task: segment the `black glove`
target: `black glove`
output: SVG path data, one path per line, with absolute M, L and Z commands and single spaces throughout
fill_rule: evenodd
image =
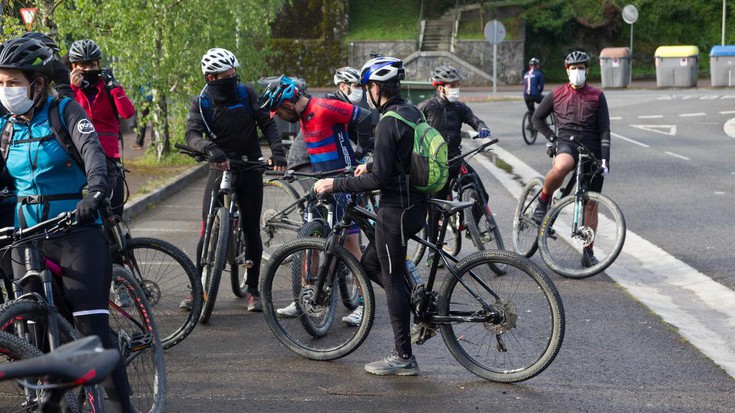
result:
M 282 167 L 286 167 L 287 163 L 285 158 L 280 156 L 274 156 L 269 159 L 269 162 L 268 162 L 270 166 Z
M 90 189 L 87 195 L 83 199 L 79 201 L 76 207 L 76 219 L 79 224 L 85 224 L 93 222 L 97 218 L 96 213 L 105 200 L 105 197 L 102 191 L 94 189 Z
M 552 158 L 555 156 L 557 150 L 557 146 L 555 142 L 551 141 L 546 143 L 546 152 L 549 157 Z
M 116 88 L 120 86 L 118 82 L 114 76 L 111 68 L 106 68 L 101 71 L 102 80 L 109 89 L 112 89 Z
M 209 162 L 214 163 L 221 163 L 226 161 L 227 159 L 226 153 L 214 145 L 211 145 L 206 149 L 209 160 Z

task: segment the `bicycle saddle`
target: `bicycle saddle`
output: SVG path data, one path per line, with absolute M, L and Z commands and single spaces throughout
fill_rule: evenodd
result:
M 474 205 L 474 202 L 468 201 L 452 201 L 442 200 L 433 198 L 426 201 L 427 204 L 433 205 L 446 213 L 451 215 L 458 211 L 465 209 Z
M 40 357 L 4 364 L 0 369 L 0 379 L 28 378 L 33 377 L 50 377 L 52 382 L 59 383 L 72 383 L 76 385 L 95 384 L 100 382 L 110 374 L 119 361 L 120 357 L 119 351 L 115 349 L 103 350 L 99 336 L 88 336 L 64 345 L 53 351 Z

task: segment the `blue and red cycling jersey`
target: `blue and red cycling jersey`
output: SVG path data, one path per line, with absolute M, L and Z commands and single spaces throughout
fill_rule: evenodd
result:
M 357 122 L 360 117 L 360 108 L 344 102 L 322 98 L 310 98 L 306 108 L 301 117 L 301 133 L 311 160 L 312 170 L 317 171 L 327 171 L 356 166 L 355 155 L 347 131 L 349 125 Z

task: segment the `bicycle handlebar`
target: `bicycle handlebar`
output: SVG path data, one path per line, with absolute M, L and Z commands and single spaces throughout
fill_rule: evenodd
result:
M 303 177 L 320 179 L 341 176 L 350 176 L 354 175 L 355 167 L 347 167 L 339 169 L 327 171 L 305 172 L 296 171 L 292 169 L 290 169 L 284 172 L 273 171 L 271 170 L 265 171 L 265 175 L 273 176 L 277 176 L 289 182 L 294 182 L 297 178 L 295 177 Z
M 77 224 L 74 221 L 75 213 L 73 210 L 68 212 L 62 212 L 57 216 L 48 220 L 39 223 L 33 226 L 26 228 L 7 227 L 0 229 L 0 241 L 17 241 L 42 233 L 53 233 L 65 230 Z
M 232 169 L 244 170 L 251 169 L 255 170 L 260 169 L 267 171 L 270 170 L 270 166 L 266 164 L 261 160 L 253 160 L 255 161 L 248 160 L 247 156 L 242 156 L 241 159 L 228 158 Z M 199 162 L 205 161 L 209 162 L 209 155 L 183 144 L 175 143 L 175 148 L 179 149 L 179 152 L 193 158 Z
M 484 151 L 488 147 L 499 142 L 498 138 L 493 138 L 493 139 L 472 150 L 462 154 L 449 160 L 446 162 L 450 165 L 459 161 L 465 158 L 473 156 L 477 153 Z

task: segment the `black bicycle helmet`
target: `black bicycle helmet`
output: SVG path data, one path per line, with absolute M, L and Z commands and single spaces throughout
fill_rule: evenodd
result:
M 581 51 L 573 51 L 566 56 L 565 61 L 565 68 L 573 64 L 579 64 L 581 63 L 585 65 L 585 67 L 589 67 L 591 60 L 589 56 L 585 52 Z
M 28 32 L 23 34 L 20 38 L 29 38 L 34 39 L 39 41 L 43 44 L 51 49 L 55 53 L 59 53 L 60 49 L 56 43 L 47 35 L 43 33 L 33 31 L 35 32 Z
M 540 60 L 534 57 L 530 59 L 528 64 L 530 65 L 528 66 L 533 66 L 540 65 Z
M 434 86 L 460 81 L 462 77 L 459 73 L 454 67 L 446 65 L 442 65 L 434 69 L 431 79 Z
M 98 45 L 93 41 L 89 39 L 84 39 L 73 42 L 68 53 L 70 63 L 81 62 L 87 62 L 96 61 L 101 59 L 101 51 Z
M 25 72 L 37 72 L 45 76 L 49 76 L 52 72 L 51 63 L 53 59 L 53 54 L 52 50 L 39 41 L 31 38 L 21 38 L 10 39 L 5 42 L 0 44 L 0 69 L 10 69 L 19 70 Z

